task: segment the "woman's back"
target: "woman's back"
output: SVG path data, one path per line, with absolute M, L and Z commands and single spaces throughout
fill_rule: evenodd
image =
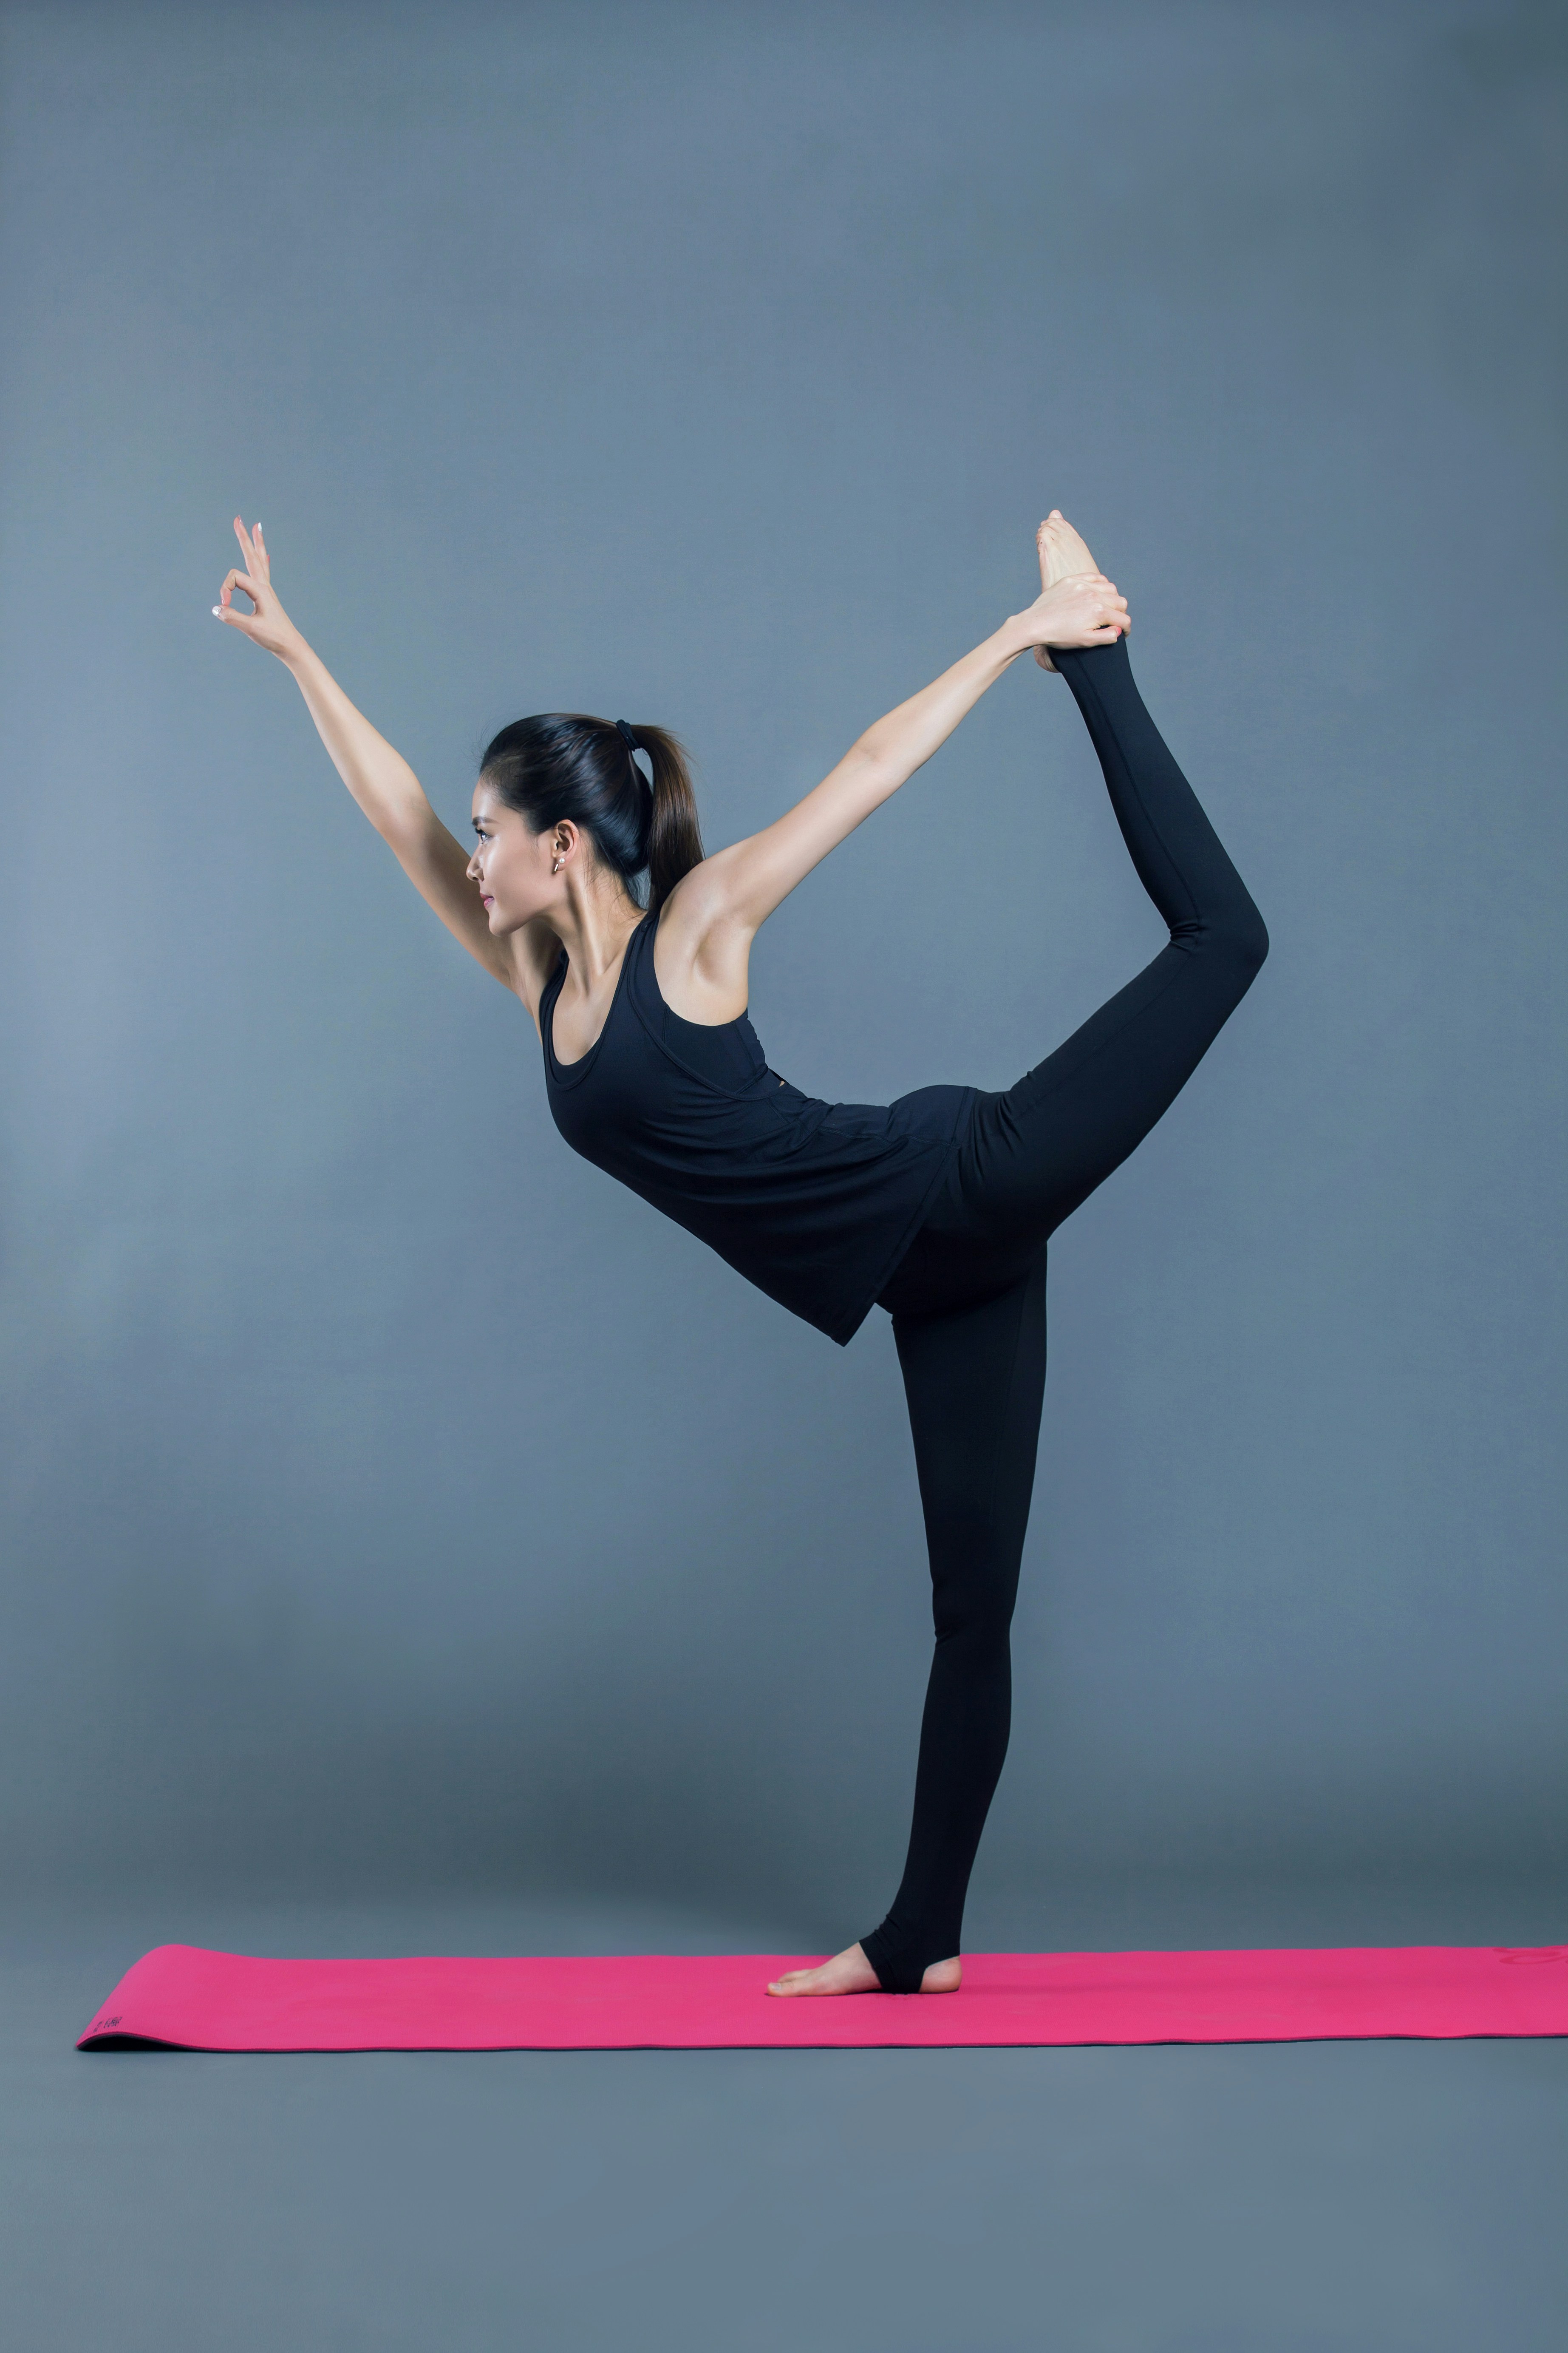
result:
M 655 970 L 656 914 L 648 913 L 627 940 L 614 997 L 598 1039 L 582 1058 L 563 1064 L 555 1059 L 552 1017 L 569 964 L 563 949 L 539 1008 L 547 1092 L 557 1128 L 572 1147 L 693 1233 L 760 1289 L 843 1345 L 854 1335 L 941 1183 L 976 1091 L 952 1084 L 924 1087 L 888 1106 L 834 1104 L 806 1095 L 771 1070 L 748 1015 L 714 1026 L 688 1021 L 666 1005 Z

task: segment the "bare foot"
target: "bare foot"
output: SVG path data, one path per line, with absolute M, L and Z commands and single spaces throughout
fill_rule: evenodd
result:
M 1050 588 L 1060 579 L 1073 574 L 1097 571 L 1097 566 L 1083 539 L 1058 511 L 1054 510 L 1039 526 L 1037 538 L 1043 590 Z
M 880 1991 L 879 1980 L 858 1943 L 818 1967 L 787 1971 L 766 1988 L 771 1996 L 823 1996 Z M 957 1956 L 929 1965 L 923 1974 L 921 1993 L 957 1992 L 961 1980 L 961 1959 Z
M 1050 589 L 1058 580 L 1074 574 L 1098 570 L 1085 542 L 1057 509 L 1053 509 L 1049 516 L 1040 523 L 1036 536 L 1043 591 Z M 1035 658 L 1039 666 L 1053 672 L 1057 670 L 1046 648 L 1036 648 Z

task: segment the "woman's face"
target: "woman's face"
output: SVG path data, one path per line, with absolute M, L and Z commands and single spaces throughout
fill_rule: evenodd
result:
M 564 897 L 565 864 L 577 842 L 577 828 L 569 823 L 539 835 L 532 832 L 521 814 L 502 803 L 482 777 L 475 790 L 471 813 L 477 843 L 467 873 L 478 884 L 492 935 L 503 935 L 517 930 Z

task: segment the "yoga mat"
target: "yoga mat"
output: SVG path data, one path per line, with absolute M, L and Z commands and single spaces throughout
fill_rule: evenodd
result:
M 951 1996 L 768 1997 L 764 1987 L 798 1956 L 271 1959 L 168 1944 L 147 1953 L 121 1979 L 78 2042 L 81 2050 L 138 2042 L 214 2051 L 288 2051 L 1052 2045 L 1277 2041 L 1379 2037 L 1542 2036 L 1568 2033 L 1568 1947 L 1285 1949 L 964 1956 L 963 1990 Z

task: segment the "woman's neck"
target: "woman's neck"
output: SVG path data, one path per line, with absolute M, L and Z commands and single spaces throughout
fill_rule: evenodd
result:
M 551 922 L 568 955 L 574 987 L 591 997 L 608 971 L 617 964 L 630 936 L 645 913 L 625 893 L 569 890 L 566 904 L 552 912 Z

